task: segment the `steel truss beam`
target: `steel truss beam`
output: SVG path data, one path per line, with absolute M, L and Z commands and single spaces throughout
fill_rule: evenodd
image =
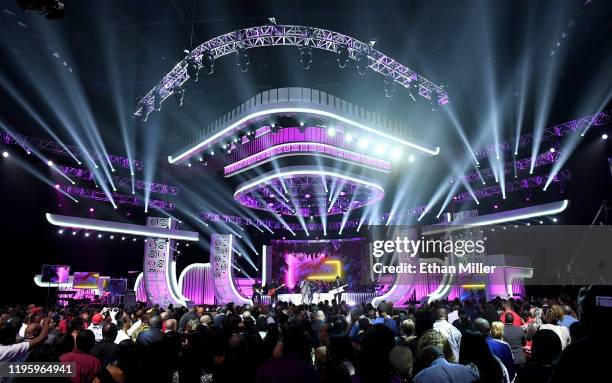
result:
M 195 60 L 199 66 L 204 52 L 210 52 L 215 59 L 234 53 L 241 49 L 247 49 L 271 46 L 289 46 L 302 47 L 307 46 L 336 53 L 339 46 L 346 46 L 349 52 L 349 56 L 353 61 L 362 55 L 367 54 L 368 67 L 406 88 L 417 80 L 419 95 L 430 100 L 436 96 L 438 105 L 444 105 L 449 102 L 448 95 L 442 86 L 437 85 L 367 44 L 351 37 L 337 32 L 313 27 L 290 25 L 267 25 L 238 30 L 216 37 L 203 43 L 192 51 L 167 74 L 140 101 L 135 116 L 146 117 L 154 108 L 154 95 L 157 90 L 163 102 L 171 94 L 175 88 L 183 85 L 189 78 L 187 72 L 188 60 Z
M 478 181 L 481 182 L 480 174 L 483 179 L 495 178 L 495 174 L 491 168 L 487 168 L 479 171 L 473 171 L 459 178 L 469 183 Z M 515 167 L 517 171 L 530 169 L 531 157 L 503 164 L 503 170 L 504 174 L 514 173 Z M 535 167 L 541 166 L 553 163 L 557 160 L 563 151 L 559 150 L 553 153 L 549 152 L 543 153 L 536 157 Z M 457 179 L 453 178 L 452 177 L 451 182 L 456 182 Z
M 513 181 L 506 183 L 505 188 L 506 193 L 539 187 L 545 184 L 550 174 L 544 174 L 520 180 Z M 502 193 L 500 184 L 499 185 L 478 189 L 474 191 L 475 196 L 479 199 L 487 198 L 503 194 Z M 571 179 L 571 172 L 566 169 L 562 170 L 553 178 L 553 182 L 562 182 Z M 466 202 L 472 200 L 472 195 L 468 192 L 464 192 L 453 196 L 453 202 Z
M 607 125 L 612 123 L 612 110 L 608 110 L 593 115 L 580 118 L 550 127 L 544 130 L 542 142 L 546 142 L 579 131 L 584 132 L 591 127 L 597 127 Z M 511 138 L 501 142 L 497 145 L 490 145 L 484 150 L 474 153 L 479 158 L 487 157 L 489 153 L 496 154 L 496 147 L 500 151 L 513 151 L 516 143 L 516 138 Z M 521 148 L 532 144 L 534 133 L 530 132 L 519 137 L 519 143 L 518 147 Z
M 40 138 L 16 134 L 12 134 L 4 131 L 0 133 L 0 140 L 7 145 L 18 145 L 26 150 L 35 148 L 44 151 L 64 156 L 68 156 L 72 157 L 65 148 L 67 148 L 74 156 L 87 162 L 91 158 L 98 163 L 104 163 L 106 155 L 94 151 L 82 149 L 78 147 L 67 145 L 63 146 L 56 142 Z M 108 159 L 111 164 L 123 168 L 130 169 L 130 161 L 128 158 L 109 154 Z M 137 160 L 132 160 L 132 165 L 135 170 L 142 170 L 142 162 Z
M 73 196 L 97 201 L 110 202 L 110 200 L 104 192 L 72 186 L 60 186 L 60 189 Z M 127 195 L 116 193 L 112 193 L 111 195 L 115 203 L 125 205 L 140 206 L 144 207 L 145 205 L 144 201 L 133 195 Z M 174 203 L 160 200 L 150 199 L 148 204 L 149 209 L 172 210 L 176 207 Z
M 147 191 L 154 193 L 175 195 L 175 196 L 179 194 L 179 188 L 159 183 L 149 182 L 142 180 L 134 179 L 134 185 L 135 189 Z M 58 166 L 58 169 L 63 173 L 69 176 L 88 181 L 95 181 L 94 173 L 88 170 L 66 166 Z M 112 180 L 115 186 L 123 186 L 131 188 L 132 184 L 132 177 L 111 176 Z

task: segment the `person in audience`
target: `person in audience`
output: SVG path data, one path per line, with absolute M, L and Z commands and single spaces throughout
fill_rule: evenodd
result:
M 543 329 L 536 332 L 533 337 L 531 351 L 531 358 L 524 368 L 520 370 L 515 380 L 516 383 L 529 383 L 548 382 L 553 372 L 553 364 L 557 359 L 561 353 L 561 342 L 555 331 Z
M 81 330 L 76 337 L 76 348 L 72 351 L 64 354 L 60 356 L 59 360 L 64 363 L 75 363 L 75 376 L 70 379 L 74 383 L 88 383 L 92 381 L 101 368 L 101 363 L 98 358 L 90 354 L 90 351 L 95 344 L 95 337 L 92 331 L 88 330 Z
M 571 325 L 579 321 L 574 316 L 575 314 L 572 308 L 568 305 L 563 305 L 562 307 L 564 314 L 562 318 L 557 324 L 561 325 L 569 329 L 570 329 Z
M 489 382 L 510 383 L 510 378 L 504 365 L 491 351 L 484 336 L 480 332 L 468 330 L 462 339 L 459 363 L 463 365 L 475 365 L 478 371 L 480 382 Z
M 479 374 L 477 368 L 472 365 L 468 366 L 460 364 L 449 363 L 444 356 L 441 349 L 436 346 L 430 345 L 420 350 L 419 359 L 427 366 L 414 376 L 413 383 L 464 383 L 477 382 L 479 379 Z
M 601 350 L 607 350 L 612 341 L 612 334 L 605 330 L 612 322 L 612 286 L 606 285 L 592 285 L 581 289 L 578 300 L 578 308 L 579 320 L 585 333 L 584 337 L 578 341 L 567 346 L 562 353 L 551 378 L 550 383 L 567 382 L 585 382 L 606 380 L 605 376 L 608 371 L 609 355 Z
M 92 347 L 90 353 L 101 361 L 102 366 L 105 367 L 117 361 L 120 347 L 115 342 L 118 333 L 117 326 L 111 322 L 106 322 L 102 328 L 102 340 Z
M 99 313 L 95 313 L 91 318 L 91 323 L 88 328 L 88 329 L 94 333 L 95 339 L 96 342 L 100 342 L 103 338 L 102 331 L 104 316 Z
M 504 329 L 504 325 L 501 321 L 496 321 L 492 323 L 491 324 L 490 336 L 494 339 L 503 341 Z
M 474 322 L 474 326 L 475 330 L 481 333 L 485 338 L 485 340 L 488 345 L 491 352 L 502 362 L 506 369 L 511 382 L 515 375 L 513 354 L 509 345 L 504 341 L 491 337 L 491 329 L 488 321 L 483 318 L 477 318 Z
M 27 339 L 21 343 L 16 343 L 17 332 L 13 324 L 9 322 L 2 323 L 0 326 L 0 362 L 20 362 L 25 360 L 30 349 L 45 341 L 49 330 L 50 317 L 47 317 L 42 320 L 42 327 L 39 334 L 31 339 Z M 24 330 L 24 337 L 25 335 L 25 328 Z
M 441 333 L 446 338 L 451 349 L 453 353 L 454 358 L 455 362 L 459 360 L 459 353 L 462 335 L 461 332 L 447 321 L 447 314 L 446 309 L 440 307 L 435 310 L 435 321 L 433 325 L 434 330 Z
M 510 346 L 512 353 L 515 367 L 515 371 L 519 371 L 526 361 L 523 349 L 526 343 L 526 337 L 522 327 L 514 325 L 515 322 L 513 313 L 507 312 L 504 317 L 505 321 L 503 336 L 503 340 Z
M 563 312 L 562 308 L 558 305 L 552 305 L 544 317 L 544 324 L 540 325 L 540 329 L 545 329 L 554 331 L 559 337 L 562 345 L 562 349 L 565 349 L 571 341 L 569 330 L 567 327 L 557 324 L 561 320 L 563 319 Z
M 523 320 L 514 310 L 511 302 L 504 302 L 503 305 L 503 310 L 499 318 L 501 318 L 498 320 L 505 324 L 505 315 L 509 313 L 512 314 L 513 321 L 512 324 L 519 327 L 523 325 L 524 324 Z

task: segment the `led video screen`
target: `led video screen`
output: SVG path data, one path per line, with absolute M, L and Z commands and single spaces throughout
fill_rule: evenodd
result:
M 74 272 L 73 277 L 73 288 L 78 289 L 93 289 L 98 287 L 99 273 L 97 272 Z
M 41 276 L 41 281 L 45 283 L 66 283 L 69 281 L 70 267 L 69 265 L 43 265 Z

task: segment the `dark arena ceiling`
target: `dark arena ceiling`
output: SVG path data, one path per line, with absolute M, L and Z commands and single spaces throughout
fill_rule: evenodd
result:
M 207 259 L 210 232 L 238 231 L 252 247 L 292 234 L 283 228 L 274 233 L 251 226 L 209 221 L 213 214 L 275 221 L 278 212 L 290 224 L 326 223 L 371 220 L 404 212 L 404 223 L 439 223 L 441 214 L 476 209 L 482 214 L 568 199 L 572 204 L 558 220 L 565 224 L 590 224 L 602 203 L 611 196 L 611 144 L 601 136 L 612 132 L 612 3 L 603 0 L 519 1 L 233 1 L 141 0 L 88 2 L 65 0 L 64 18 L 52 21 L 33 11 L 24 12 L 13 0 L 0 4 L 0 123 L 3 133 L 49 140 L 56 145 L 39 141 L 34 153 L 7 139 L 1 143 L 13 162 L 2 161 L 3 243 L 8 263 L 26 255 L 33 262 L 19 266 L 26 277 L 38 271 L 41 263 L 66 262 L 116 275 L 142 267 L 138 244 L 103 241 L 84 254 L 80 242 L 93 239 L 63 237 L 43 218 L 46 212 L 143 224 L 146 216 L 170 214 L 182 221 L 182 228 L 202 232 L 199 245 L 183 249 L 179 265 Z M 214 37 L 245 28 L 270 25 L 272 16 L 278 25 L 308 26 L 337 32 L 362 41 L 445 90 L 450 101 L 446 106 L 433 103 L 373 70 L 360 74 L 353 59 L 340 69 L 336 53 L 312 48 L 309 68 L 305 70 L 301 50 L 294 46 L 276 46 L 247 49 L 248 65 L 242 72 L 235 52 L 215 60 L 213 73 L 199 72 L 198 80 L 183 83 L 181 107 L 177 95 L 171 95 L 144 122 L 135 114 L 143 97 L 196 47 Z M 390 135 L 441 148 L 435 157 L 406 148 L 393 159 L 400 146 L 368 136 L 330 116 L 288 113 L 250 120 L 236 131 L 222 136 L 223 144 L 237 144 L 229 151 L 219 142 L 181 164 L 170 164 L 168 158 L 203 140 L 199 132 L 259 93 L 285 87 L 316 89 L 402 125 Z M 272 124 L 274 129 L 338 127 L 339 138 L 352 134 L 365 140 L 360 153 L 390 163 L 385 172 L 324 156 L 318 157 L 295 155 L 274 159 L 229 178 L 223 172 L 249 132 Z M 384 198 L 368 185 L 351 182 L 336 185 L 338 207 L 325 214 L 328 175 L 317 174 L 290 181 L 303 216 L 273 200 L 284 184 L 277 179 L 235 197 L 238 187 L 264 175 L 303 165 L 355 173 L 382 186 Z M 79 160 L 60 154 L 63 145 L 121 157 L 112 165 L 93 166 L 97 158 Z M 119 195 L 116 205 L 100 200 L 115 190 Z M 589 115 L 597 118 L 564 125 Z M 337 229 L 325 232 L 328 237 L 339 236 Z M 296 231 L 296 237 L 305 237 L 305 231 Z M 112 182 L 99 182 L 97 175 Z M 312 231 L 312 238 L 324 233 Z

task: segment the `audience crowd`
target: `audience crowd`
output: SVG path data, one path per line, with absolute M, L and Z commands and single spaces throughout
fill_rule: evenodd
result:
M 386 301 L 375 307 L 369 304 L 351 307 L 333 302 L 305 305 L 278 302 L 273 306 L 237 306 L 231 303 L 220 307 L 200 306 L 189 308 L 138 305 L 132 308 L 83 305 L 53 308 L 15 306 L 2 309 L 0 320 L 0 362 L 74 362 L 75 376 L 64 380 L 75 382 L 236 382 L 244 383 L 358 382 L 497 382 L 501 383 L 607 381 L 606 351 L 612 337 L 606 329 L 612 322 L 612 286 L 592 286 L 583 288 L 577 298 L 533 299 L 442 301 L 399 309 Z M 60 378 L 45 378 L 44 382 L 65 381 Z M 29 378 L 13 378 L 16 383 Z

